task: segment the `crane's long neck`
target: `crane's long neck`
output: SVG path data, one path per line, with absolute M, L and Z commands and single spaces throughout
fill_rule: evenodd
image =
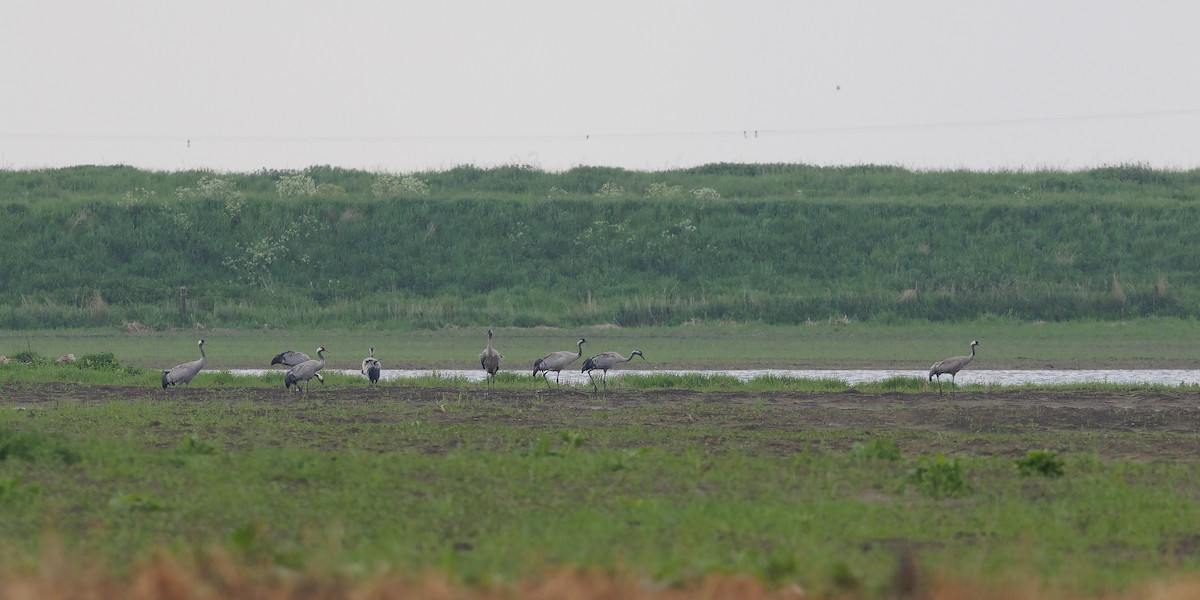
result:
M 199 344 L 200 357 L 200 361 L 203 365 L 206 359 L 204 348 L 204 344 Z
M 577 354 L 577 358 L 582 356 L 582 347 L 584 342 L 581 339 L 577 344 L 578 350 Z
M 320 367 L 323 368 L 324 366 L 325 360 L 323 354 L 324 350 L 323 348 L 318 350 L 317 354 L 320 362 Z

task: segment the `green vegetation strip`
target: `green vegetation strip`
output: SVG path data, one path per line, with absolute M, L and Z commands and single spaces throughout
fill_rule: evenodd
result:
M 1195 368 L 1200 352 L 1200 319 L 1149 318 L 1114 321 L 1031 322 L 1005 318 L 986 318 L 956 323 L 817 323 L 802 326 L 716 325 L 622 328 L 496 328 L 495 345 L 504 357 L 501 372 L 530 373 L 535 360 L 555 350 L 575 351 L 575 340 L 585 337 L 584 358 L 600 352 L 642 350 L 646 358 L 627 366 L 640 369 L 898 369 L 927 370 L 937 359 L 969 353 L 969 341 L 980 340 L 979 355 L 969 369 L 1000 369 Z M 326 347 L 327 369 L 358 369 L 370 346 L 386 369 L 479 369 L 479 354 L 486 344 L 486 327 L 427 330 L 395 329 L 223 329 L 199 331 L 184 329 L 132 333 L 115 327 L 69 330 L 0 331 L 0 355 L 14 357 L 25 352 L 52 359 L 67 355 L 110 354 L 121 364 L 162 370 L 198 358 L 196 340 L 205 338 L 209 369 L 268 368 L 272 357 L 289 348 L 313 354 L 317 345 Z
M 670 325 L 728 321 L 794 325 L 840 319 L 881 323 L 969 320 L 992 314 L 1044 321 L 1200 316 L 1200 256 L 1192 247 L 1200 232 L 1200 171 L 1158 171 L 1132 164 L 1078 172 L 915 172 L 893 167 L 815 167 L 807 165 L 712 165 L 697 169 L 651 172 L 586 167 L 553 174 L 522 166 L 483 169 L 468 167 L 404 176 L 317 167 L 302 171 L 241 174 L 143 172 L 123 166 L 0 172 L 0 329 L 29 329 L 92 326 L 245 328 L 506 326 Z

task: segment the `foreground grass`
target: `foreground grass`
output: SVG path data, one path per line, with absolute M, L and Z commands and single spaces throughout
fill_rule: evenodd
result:
M 614 350 L 625 354 L 641 348 L 647 359 L 628 366 L 639 369 L 728 368 L 899 368 L 926 369 L 937 359 L 967 353 L 970 340 L 980 340 L 979 356 L 971 368 L 1193 368 L 1200 353 L 1200 321 L 1185 319 L 1149 319 L 1045 323 L 993 318 L 961 323 L 921 323 L 890 325 L 827 321 L 804 326 L 770 326 L 742 324 L 633 328 L 496 328 L 495 345 L 504 356 L 502 371 L 530 372 L 535 359 L 557 350 L 572 350 L 579 336 L 588 339 L 583 356 Z M 197 358 L 195 343 L 201 336 L 207 340 L 209 369 L 266 368 L 276 353 L 292 348 L 312 354 L 319 344 L 327 348 L 327 368 L 357 369 L 371 346 L 386 368 L 479 369 L 478 355 L 486 344 L 485 328 L 449 328 L 436 330 L 194 330 L 151 331 L 134 333 L 111 329 L 0 332 L 0 356 L 30 351 L 50 357 L 111 351 L 121 364 L 162 369 Z
M 279 572 L 326 573 L 356 581 L 381 572 L 411 577 L 431 569 L 453 582 L 475 588 L 549 576 L 565 565 L 688 587 L 709 573 L 745 574 L 772 590 L 798 584 L 811 593 L 886 596 L 897 592 L 899 565 L 913 559 L 921 577 L 1001 586 L 1034 580 L 1037 589 L 1085 595 L 1117 591 L 1195 571 L 1200 564 L 1195 547 L 1200 518 L 1194 487 L 1200 463 L 1105 459 L 1095 450 L 1105 437 L 1070 430 L 1017 433 L 899 430 L 885 432 L 787 426 L 790 407 L 756 402 L 562 409 L 552 396 L 516 395 L 505 401 L 454 388 L 426 395 L 384 395 L 369 403 L 261 401 L 233 387 L 191 391 L 184 397 L 129 398 L 121 388 L 95 387 L 88 400 L 21 402 L 28 389 L 8 384 L 0 424 L 0 555 L 19 572 L 34 572 L 50 552 L 82 558 L 119 578 L 163 551 L 184 561 L 200 560 L 216 548 L 236 563 Z M 1044 447 L 1063 449 L 1063 477 L 1022 477 L 1011 457 Z M 935 448 L 976 448 L 980 441 L 1005 452 L 941 458 Z M 1132 432 L 1104 434 L 1153 445 L 1158 434 Z

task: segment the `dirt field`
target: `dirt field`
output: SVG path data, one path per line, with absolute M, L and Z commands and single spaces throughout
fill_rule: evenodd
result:
M 26 410 L 51 409 L 57 403 L 174 400 L 205 402 L 251 402 L 262 410 L 284 410 L 307 422 L 326 423 L 344 433 L 354 434 L 354 422 L 384 424 L 418 418 L 431 423 L 500 425 L 537 430 L 631 426 L 701 429 L 734 438 L 741 449 L 785 454 L 816 445 L 833 448 L 878 435 L 892 435 L 901 447 L 919 445 L 912 450 L 981 455 L 1021 455 L 1035 442 L 1055 450 L 1095 451 L 1105 458 L 1184 461 L 1200 459 L 1200 392 L 1192 390 L 1082 391 L 1003 390 L 938 393 L 778 392 L 612 391 L 602 398 L 577 390 L 526 391 L 500 390 L 487 394 L 484 389 L 393 387 L 313 388 L 306 398 L 280 389 L 234 387 L 185 389 L 45 383 L 15 384 L 0 388 L 0 403 Z M 354 408 L 349 413 L 331 407 Z M 823 431 L 840 435 L 812 435 Z

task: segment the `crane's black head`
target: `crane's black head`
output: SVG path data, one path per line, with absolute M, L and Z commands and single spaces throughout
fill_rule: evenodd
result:
M 581 344 L 585 343 L 588 341 L 584 338 L 580 338 L 578 342 L 576 343 Z
M 973 347 L 981 345 L 980 344 L 977 340 L 973 340 L 970 345 Z
M 198 346 L 202 346 L 205 345 L 206 341 L 204 339 L 200 339 L 198 343 Z
M 320 346 L 317 348 L 317 352 L 318 354 L 326 350 L 326 348 L 322 346 Z
M 633 355 L 636 355 L 642 357 L 644 361 L 646 359 L 645 358 L 643 354 L 640 350 L 634 350 L 631 354 L 631 359 Z
M 487 330 L 487 334 L 488 338 L 492 338 L 493 337 L 493 333 L 492 329 Z

